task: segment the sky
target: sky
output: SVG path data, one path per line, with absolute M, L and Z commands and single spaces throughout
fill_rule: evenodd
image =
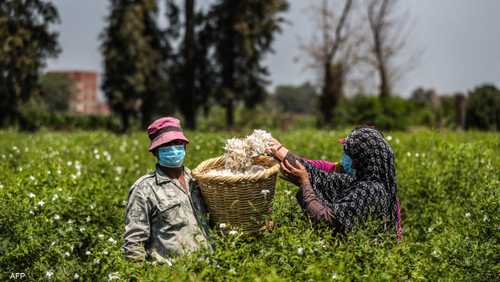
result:
M 395 92 L 402 96 L 409 96 L 416 87 L 433 88 L 440 94 L 451 94 L 457 92 L 466 92 L 483 83 L 492 83 L 500 87 L 500 18 L 497 13 L 500 9 L 500 0 L 483 0 L 479 1 L 465 0 L 400 0 L 399 9 L 410 17 L 411 28 L 407 35 L 406 49 L 400 55 L 400 60 L 406 62 L 411 57 L 417 55 L 417 59 L 402 79 L 398 80 L 395 86 Z M 99 35 L 104 27 L 104 19 L 107 15 L 108 1 L 102 0 L 54 0 L 60 14 L 61 23 L 53 28 L 59 32 L 59 40 L 62 50 L 58 57 L 47 62 L 47 70 L 94 70 L 102 73 L 102 60 L 99 50 Z M 283 26 L 283 31 L 276 35 L 273 45 L 274 52 L 266 57 L 265 64 L 269 68 L 270 91 L 277 85 L 286 84 L 298 85 L 306 81 L 317 82 L 316 73 L 305 67 L 304 54 L 300 47 L 315 31 L 315 25 L 309 10 L 311 3 L 320 3 L 319 0 L 289 0 L 290 8 L 284 15 L 288 23 Z

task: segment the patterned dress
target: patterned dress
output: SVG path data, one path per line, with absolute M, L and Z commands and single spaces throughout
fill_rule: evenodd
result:
M 336 231 L 347 232 L 353 229 L 359 221 L 366 220 L 369 215 L 375 218 L 384 220 L 384 229 L 391 227 L 396 227 L 397 237 L 401 239 L 401 231 L 399 201 L 397 197 L 397 188 L 394 161 L 394 154 L 392 149 L 379 131 L 371 128 L 356 128 L 344 141 L 344 152 L 353 159 L 353 167 L 356 171 L 354 177 L 345 173 L 329 172 L 320 169 L 311 163 L 292 154 L 288 154 L 286 158 L 290 161 L 298 160 L 303 163 L 309 174 L 310 185 L 303 185 L 297 195 L 297 200 L 301 206 L 314 221 L 327 221 Z

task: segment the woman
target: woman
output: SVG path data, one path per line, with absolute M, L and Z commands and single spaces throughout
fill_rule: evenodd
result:
M 297 157 L 276 141 L 270 149 L 276 158 L 281 161 L 281 168 L 286 178 L 301 187 L 297 195 L 298 203 L 315 222 L 327 222 L 334 230 L 341 232 L 349 232 L 360 221 L 366 220 L 370 216 L 383 220 L 385 229 L 395 226 L 398 240 L 402 237 L 400 218 L 400 211 L 395 174 L 394 159 L 394 154 L 391 147 L 380 132 L 371 128 L 363 127 L 354 129 L 348 137 L 341 142 L 344 148 L 341 164 L 343 169 L 328 162 L 312 161 Z

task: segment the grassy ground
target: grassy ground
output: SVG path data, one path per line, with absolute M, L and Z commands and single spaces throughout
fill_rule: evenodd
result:
M 127 190 L 136 179 L 154 167 L 154 159 L 147 151 L 147 137 L 143 132 L 120 137 L 104 132 L 86 132 L 64 133 L 44 132 L 28 135 L 7 131 L 0 132 L 0 280 L 4 281 L 16 273 L 24 273 L 27 280 L 78 280 L 95 281 L 114 279 L 148 281 L 153 280 L 257 280 L 261 281 L 290 280 L 453 280 L 477 281 L 498 279 L 500 272 L 499 260 L 500 135 L 492 133 L 471 133 L 435 132 L 423 130 L 409 133 L 385 132 L 396 153 L 397 174 L 404 227 L 404 241 L 398 245 L 391 234 L 376 235 L 368 225 L 343 238 L 334 237 L 328 229 L 315 230 L 301 212 L 294 199 L 296 187 L 279 179 L 273 209 L 274 230 L 255 239 L 220 235 L 214 230 L 215 251 L 211 253 L 200 252 L 175 260 L 173 266 L 137 265 L 124 260 L 121 251 Z M 305 130 L 294 132 L 275 132 L 274 136 L 298 154 L 317 159 L 339 160 L 341 152 L 337 140 L 349 131 L 323 131 Z M 233 135 L 229 133 L 202 133 L 188 132 L 191 143 L 188 149 L 187 165 L 193 169 L 200 161 L 221 154 L 224 140 Z

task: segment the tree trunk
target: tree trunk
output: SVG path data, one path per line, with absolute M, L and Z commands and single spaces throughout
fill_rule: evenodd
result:
M 234 126 L 234 101 L 231 99 L 230 98 L 227 102 L 226 107 L 226 124 L 228 129 L 232 129 Z
M 456 117 L 456 122 L 458 129 L 463 130 L 465 129 L 466 111 L 466 103 L 465 96 L 461 94 L 457 94 L 456 96 L 455 94 Z
M 322 94 L 320 100 L 320 108 L 322 115 L 322 120 L 321 125 L 334 125 L 334 111 L 337 106 L 339 101 L 343 94 L 343 66 L 339 63 L 334 65 L 327 63 L 324 67 L 324 84 L 322 90 Z
M 380 87 L 379 85 L 380 97 L 382 98 L 386 98 L 390 96 L 391 96 L 391 92 L 389 83 L 388 78 L 387 72 L 384 63 L 380 63 L 379 69 Z
M 194 12 L 195 0 L 185 0 L 185 27 L 186 29 L 184 41 L 184 56 L 185 62 L 184 71 L 184 93 L 181 94 L 185 96 L 183 104 L 184 112 L 183 110 L 187 128 L 192 129 L 196 129 L 196 113 L 195 94 L 195 90 L 194 86 L 195 82 L 194 50 L 195 46 L 194 33 Z
M 126 133 L 129 129 L 130 126 L 129 121 L 130 115 L 129 111 L 125 110 L 120 112 L 121 116 L 122 126 L 121 132 L 124 133 Z

